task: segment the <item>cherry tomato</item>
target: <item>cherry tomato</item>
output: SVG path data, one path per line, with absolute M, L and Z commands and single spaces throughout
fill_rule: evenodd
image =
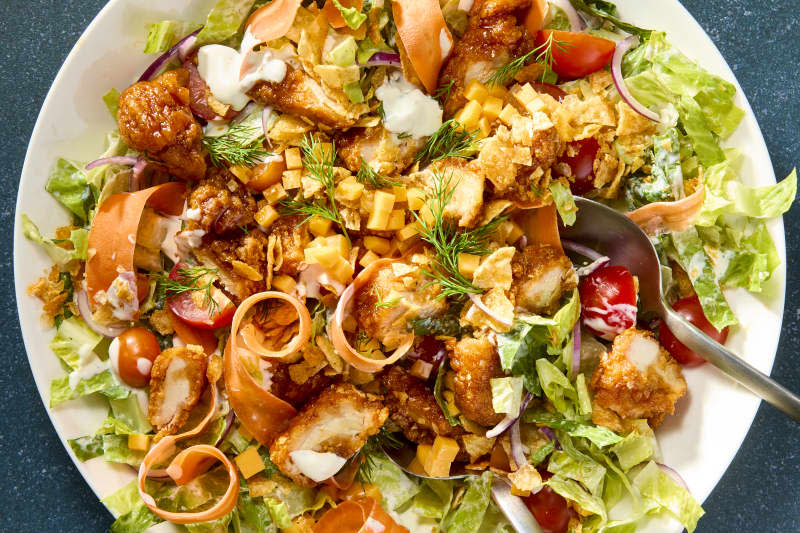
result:
M 558 101 L 560 102 L 568 94 L 557 86 L 552 84 L 541 82 L 532 82 L 531 84 L 534 89 L 535 90 L 540 93 L 544 93 L 548 94 Z
M 633 276 L 625 266 L 607 266 L 596 270 L 581 281 L 579 288 L 583 322 L 586 327 L 597 335 L 607 340 L 613 340 L 615 336 L 633 326 L 636 321 L 636 294 Z
M 140 327 L 134 327 L 125 331 L 117 338 L 119 343 L 117 367 L 120 377 L 125 383 L 132 387 L 145 387 L 149 383 L 152 364 L 161 351 L 157 338 L 151 331 Z
M 565 154 L 558 160 L 569 165 L 573 179 L 570 184 L 570 188 L 573 194 L 582 195 L 592 190 L 594 181 L 593 164 L 599 149 L 599 144 L 595 138 L 588 138 L 580 140 L 569 142 Z M 574 151 L 576 155 L 570 156 L 565 155 Z
M 697 295 L 679 300 L 672 305 L 673 309 L 692 324 L 717 342 L 724 344 L 727 339 L 730 328 L 726 327 L 720 332 L 706 319 Z M 681 343 L 662 321 L 659 330 L 659 337 L 661 343 L 677 361 L 686 366 L 699 366 L 707 361 Z
M 232 301 L 220 290 L 216 287 L 212 286 L 210 290 L 212 299 L 216 302 L 216 307 L 212 313 L 205 301 L 206 294 L 204 290 L 191 290 L 176 295 L 168 299 L 169 308 L 181 319 L 188 324 L 197 328 L 210 330 L 224 327 L 230 324 L 236 309 Z M 177 263 L 170 273 L 170 279 L 180 279 L 178 270 L 188 268 L 186 264 Z M 205 281 L 197 282 L 202 285 Z
M 554 30 L 540 30 L 536 38 L 536 46 L 541 46 L 545 44 L 552 33 L 554 42 L 552 46 L 553 62 L 553 69 L 561 78 L 570 79 L 577 79 L 599 70 L 608 64 L 614 53 L 616 44 L 612 41 L 584 33 L 579 33 Z
M 566 533 L 569 524 L 570 514 L 567 502 L 563 497 L 555 492 L 551 487 L 546 485 L 539 491 L 524 498 L 526 505 L 529 509 L 545 533 Z

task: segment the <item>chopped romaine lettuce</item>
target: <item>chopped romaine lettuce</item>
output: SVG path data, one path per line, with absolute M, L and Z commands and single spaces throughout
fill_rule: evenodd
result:
M 82 354 L 87 355 L 94 350 L 103 339 L 103 337 L 95 333 L 87 326 L 83 320 L 78 317 L 72 317 L 63 320 L 57 329 L 56 334 L 50 342 L 50 347 L 57 357 L 72 370 L 77 370 L 80 366 Z
M 555 441 L 550 441 L 535 450 L 529 457 L 530 464 L 537 466 L 545 460 L 555 449 Z
M 492 395 L 492 402 L 495 413 L 500 413 L 509 415 L 514 417 L 519 414 L 523 392 L 523 379 L 520 377 L 504 377 L 502 378 L 494 378 L 490 380 Z
M 102 441 L 103 457 L 107 462 L 126 464 L 137 467 L 140 465 L 145 455 L 145 451 L 131 450 L 128 446 L 128 435 L 105 434 L 101 436 Z
M 59 246 L 51 239 L 43 237 L 35 223 L 26 214 L 21 214 L 20 217 L 23 233 L 27 239 L 42 246 L 44 250 L 55 264 L 60 266 L 64 266 L 72 260 L 78 258 L 79 253 L 85 254 L 85 246 L 83 251 L 66 249 Z
M 603 482 L 606 475 L 606 468 L 591 458 L 573 449 L 571 453 L 559 450 L 553 451 L 548 462 L 548 471 L 564 478 L 572 479 L 580 483 L 591 492 L 594 496 L 601 496 L 603 487 Z
M 567 479 L 559 475 L 555 475 L 549 479 L 544 483 L 551 487 L 554 491 L 566 499 L 575 502 L 582 510 L 600 516 L 603 522 L 607 521 L 607 512 L 606 507 L 602 499 L 593 495 L 575 481 L 571 479 Z
M 82 221 L 87 221 L 89 211 L 94 204 L 94 198 L 87 182 L 87 177 L 82 164 L 62 158 L 58 158 L 45 185 L 45 189 L 71 212 Z
M 552 195 L 555 204 L 562 221 L 566 226 L 570 226 L 574 224 L 576 220 L 577 207 L 569 187 L 558 181 L 554 181 L 550 185 L 549 189 Z
M 103 499 L 102 502 L 117 519 L 110 527 L 109 532 L 114 533 L 141 533 L 150 527 L 163 521 L 149 510 L 142 500 L 137 488 L 137 480 L 133 481 Z
M 682 523 L 689 533 L 693 532 L 700 517 L 705 513 L 690 493 L 675 482 L 670 476 L 663 472 L 655 462 L 651 461 L 633 478 L 633 486 L 641 492 L 642 497 L 653 501 Z
M 452 481 L 439 480 L 435 479 L 424 479 L 420 485 L 420 491 L 413 497 L 413 509 L 423 516 L 437 520 L 440 520 L 447 515 L 452 502 L 454 485 Z
M 109 402 L 114 419 L 128 427 L 131 432 L 143 434 L 148 433 L 152 430 L 145 413 L 139 400 L 139 394 L 145 394 L 141 391 L 136 391 L 123 398 L 109 398 Z
M 237 35 L 245 22 L 253 7 L 255 0 L 219 0 L 212 9 L 201 32 L 197 35 L 198 45 L 214 43 L 221 43 L 226 41 Z
M 85 461 L 103 455 L 103 447 L 102 436 L 85 436 L 79 438 L 67 440 L 70 447 L 77 458 L 81 461 Z
M 50 407 L 55 407 L 69 400 L 74 399 L 98 392 L 108 393 L 114 396 L 121 396 L 129 394 L 126 389 L 122 394 L 119 385 L 106 363 L 101 371 L 79 380 L 73 388 L 70 383 L 70 375 L 55 379 L 51 382 L 50 393 Z M 76 370 L 72 374 L 80 372 L 82 370 Z
M 108 110 L 112 117 L 116 120 L 118 112 L 118 102 L 120 95 L 120 91 L 115 88 L 111 88 L 102 98 Z
M 610 450 L 617 458 L 621 467 L 626 472 L 635 466 L 653 457 L 654 453 L 654 438 L 651 430 L 649 434 L 643 434 L 638 431 L 633 431 L 620 442 L 613 446 Z
M 487 471 L 480 476 L 470 477 L 466 482 L 466 490 L 460 504 L 452 511 L 448 515 L 443 522 L 443 529 L 449 533 L 478 533 L 482 522 L 491 500 L 491 494 L 492 474 Z
M 200 25 L 192 25 L 182 21 L 166 20 L 150 24 L 148 31 L 147 40 L 144 52 L 146 54 L 163 53 L 173 47 L 177 42 L 190 33 L 197 29 Z
M 344 7 L 338 0 L 333 0 L 333 4 L 337 8 L 348 27 L 352 29 L 357 29 L 365 22 L 367 18 L 366 14 L 362 13 L 357 9 L 353 7 L 349 8 Z
M 379 489 L 384 499 L 384 502 L 387 510 L 392 511 L 396 510 L 411 500 L 420 491 L 420 487 L 409 478 L 398 466 L 382 455 L 376 455 L 372 457 L 374 466 L 372 470 L 372 475 L 371 480 Z
M 251 528 L 257 533 L 276 533 L 277 529 L 267 506 L 261 502 L 260 498 L 251 498 L 248 493 L 241 491 L 237 502 L 237 510 L 241 519 Z
M 539 379 L 541 387 L 545 395 L 559 413 L 571 419 L 576 416 L 577 392 L 568 379 L 555 365 L 545 358 L 536 359 L 536 369 Z
M 680 151 L 681 145 L 677 129 L 672 127 L 664 135 L 654 136 L 653 141 L 653 151 L 651 167 L 651 174 L 647 176 L 635 177 L 629 180 L 625 191 L 627 203 L 634 209 L 649 203 L 656 202 L 672 201 L 681 197 L 683 190 L 683 176 Z
M 281 530 L 288 528 L 293 524 L 287 507 L 284 503 L 273 498 L 264 499 L 274 524 Z
M 569 420 L 557 414 L 541 409 L 528 409 L 523 416 L 523 421 L 530 423 L 534 423 L 563 431 L 572 437 L 580 437 L 584 438 L 598 446 L 603 447 L 616 444 L 624 439 L 605 427 Z

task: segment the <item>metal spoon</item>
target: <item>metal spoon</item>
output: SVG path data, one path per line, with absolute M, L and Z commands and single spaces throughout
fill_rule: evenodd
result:
M 796 395 L 747 363 L 692 325 L 680 315 L 671 309 L 665 300 L 662 290 L 661 271 L 656 251 L 649 238 L 633 221 L 623 214 L 598 202 L 576 197 L 578 211 L 577 222 L 572 226 L 561 229 L 561 237 L 588 246 L 609 257 L 612 263 L 626 266 L 639 279 L 639 294 L 641 311 L 660 317 L 678 340 L 733 379 L 785 413 L 800 423 L 800 398 Z
M 495 502 L 518 533 L 543 533 L 541 528 L 521 498 L 511 494 L 511 488 L 507 481 L 501 478 L 495 477 L 492 486 L 492 495 Z M 450 476 L 442 477 L 425 476 L 412 472 L 407 468 L 416 455 L 415 446 L 401 438 L 403 445 L 397 448 L 383 447 L 384 451 L 389 459 L 408 474 L 426 479 L 449 480 L 462 479 L 470 475 L 477 475 L 465 469 L 463 463 L 453 463 Z

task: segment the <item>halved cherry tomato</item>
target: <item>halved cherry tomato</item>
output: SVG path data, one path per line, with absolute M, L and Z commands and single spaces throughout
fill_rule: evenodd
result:
M 197 328 L 210 330 L 228 326 L 232 321 L 236 308 L 232 301 L 217 287 L 212 286 L 210 290 L 211 297 L 216 303 L 212 312 L 205 300 L 206 294 L 204 290 L 193 290 L 184 292 L 169 298 L 168 303 L 171 310 L 182 320 L 188 324 Z M 176 263 L 169 275 L 171 279 L 180 279 L 179 270 L 189 268 L 185 263 Z
M 152 363 L 161 351 L 157 338 L 151 331 L 140 327 L 135 327 L 127 330 L 118 337 L 119 346 L 118 357 L 118 371 L 121 379 L 131 387 L 145 387 L 149 384 Z
M 672 305 L 673 309 L 696 327 L 719 343 L 724 344 L 727 339 L 729 331 L 728 326 L 719 331 L 707 320 L 697 296 L 680 299 Z M 681 343 L 662 321 L 659 330 L 660 342 L 678 362 L 688 367 L 699 366 L 707 361 Z
M 607 340 L 613 340 L 615 336 L 636 324 L 636 291 L 633 277 L 630 271 L 624 266 L 606 266 L 595 271 L 582 280 L 579 287 L 582 317 L 584 325 L 595 334 Z
M 540 93 L 544 93 L 548 94 L 558 101 L 560 102 L 568 94 L 557 86 L 549 83 L 541 82 L 533 82 L 530 83 L 534 90 Z
M 211 354 L 218 348 L 218 340 L 213 331 L 205 329 L 200 329 L 192 327 L 178 317 L 169 307 L 167 310 L 172 325 L 178 338 L 185 344 L 190 344 L 202 346 L 207 355 Z
M 569 524 L 570 514 L 566 499 L 554 491 L 551 487 L 546 485 L 539 491 L 524 498 L 525 503 L 545 533 L 566 533 Z
M 569 142 L 564 156 L 561 157 L 559 161 L 569 164 L 573 178 L 570 184 L 570 188 L 573 194 L 582 195 L 592 190 L 594 181 L 593 164 L 599 149 L 599 144 L 595 138 L 590 137 L 585 139 Z M 577 151 L 574 156 L 565 155 L 573 150 Z
M 553 69 L 561 78 L 570 79 L 577 79 L 599 70 L 608 64 L 611 59 L 617 45 L 612 41 L 584 33 L 571 32 L 554 30 L 540 30 L 536 38 L 536 46 L 541 46 L 545 44 L 552 33 L 554 42 L 552 47 L 553 61 Z

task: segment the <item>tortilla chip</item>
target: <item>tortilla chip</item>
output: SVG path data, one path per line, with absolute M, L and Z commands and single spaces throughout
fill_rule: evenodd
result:
M 483 260 L 474 273 L 472 282 L 477 287 L 484 289 L 488 289 L 499 288 L 505 290 L 510 290 L 512 282 L 512 275 L 511 262 L 516 251 L 514 247 L 504 247 L 495 251 Z

